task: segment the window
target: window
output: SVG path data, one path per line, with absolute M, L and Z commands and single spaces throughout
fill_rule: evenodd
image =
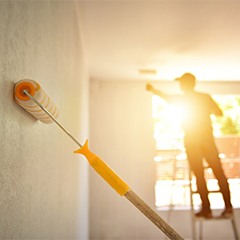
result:
M 152 111 L 154 122 L 154 132 L 153 136 L 156 143 L 156 154 L 154 158 L 156 166 L 156 183 L 155 187 L 156 205 L 159 209 L 173 205 L 177 208 L 185 208 L 190 206 L 189 176 L 188 165 L 183 143 L 183 133 L 180 122 L 181 112 L 172 105 L 169 104 L 157 96 L 153 96 L 152 101 Z M 239 189 L 240 185 L 240 96 L 232 95 L 217 95 L 212 97 L 217 102 L 224 113 L 224 117 L 218 118 L 212 117 L 214 133 L 219 151 L 224 170 L 229 180 L 232 202 L 234 207 L 240 207 L 240 193 Z M 214 190 L 218 189 L 217 181 L 209 168 L 206 173 L 207 184 L 209 189 Z M 219 192 L 209 196 L 213 206 L 217 208 L 222 208 L 224 204 Z M 194 206 L 198 206 L 201 202 L 198 195 L 194 195 Z

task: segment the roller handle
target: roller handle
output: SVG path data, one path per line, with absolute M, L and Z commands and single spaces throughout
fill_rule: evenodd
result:
M 84 155 L 87 159 L 89 163 L 102 178 L 120 195 L 123 196 L 123 195 L 136 207 L 153 223 L 170 239 L 175 240 L 183 240 L 183 238 L 173 229 L 152 209 L 135 193 L 131 189 L 99 156 L 98 157 L 95 153 L 91 152 L 88 146 L 88 140 L 86 140 L 85 144 L 79 149 L 74 152 L 79 153 Z
M 85 144 L 79 149 L 76 151 L 75 152 L 75 153 L 79 153 L 84 155 L 87 159 L 89 163 L 102 178 L 114 189 L 115 189 L 118 194 L 122 196 L 126 194 L 130 189 L 130 188 L 114 171 L 98 156 L 92 152 L 90 150 L 88 146 L 88 140 L 86 140 Z
M 148 218 L 151 222 L 165 234 L 169 239 L 174 240 L 184 240 L 184 238 L 179 235 L 173 228 L 158 215 L 156 211 L 155 211 L 144 202 L 134 191 L 130 190 L 125 195 L 126 198 L 137 208 Z

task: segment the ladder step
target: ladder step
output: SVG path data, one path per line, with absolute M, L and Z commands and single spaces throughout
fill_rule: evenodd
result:
M 220 190 L 209 190 L 208 193 L 221 193 Z M 197 191 L 192 191 L 192 194 L 199 194 L 199 192 Z
M 219 220 L 229 220 L 234 219 L 234 215 L 227 217 L 218 216 L 214 216 L 210 218 L 199 217 L 195 217 L 195 220 L 204 221 Z

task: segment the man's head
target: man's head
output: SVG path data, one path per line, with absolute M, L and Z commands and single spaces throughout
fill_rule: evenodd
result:
M 175 80 L 179 81 L 181 89 L 183 90 L 181 91 L 187 92 L 192 91 L 194 88 L 196 83 L 196 79 L 194 75 L 190 73 L 186 73 L 184 74 L 180 77 L 175 79 Z

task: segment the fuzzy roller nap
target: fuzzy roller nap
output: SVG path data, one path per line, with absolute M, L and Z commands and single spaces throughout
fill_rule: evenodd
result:
M 169 238 L 175 240 L 183 240 L 183 238 L 172 228 L 133 191 L 105 162 L 88 148 L 88 139 L 83 146 L 55 119 L 58 114 L 57 108 L 50 99 L 42 89 L 38 83 L 32 80 L 21 80 L 15 84 L 14 91 L 14 97 L 17 104 L 18 104 L 31 114 L 37 119 L 45 123 L 55 122 L 80 148 L 74 152 L 79 153 L 85 156 L 93 169 L 121 196 L 124 196 L 137 208 Z
M 18 81 L 15 85 L 14 92 L 14 96 L 16 103 L 22 107 L 37 119 L 44 123 L 48 124 L 53 122 L 53 120 L 49 117 L 43 109 L 42 109 L 24 93 L 24 90 L 28 91 L 28 93 L 36 99 L 41 105 L 45 107 L 52 116 L 56 118 L 58 114 L 58 112 L 57 108 L 54 104 L 49 97 L 37 82 L 27 79 L 26 79 Z

